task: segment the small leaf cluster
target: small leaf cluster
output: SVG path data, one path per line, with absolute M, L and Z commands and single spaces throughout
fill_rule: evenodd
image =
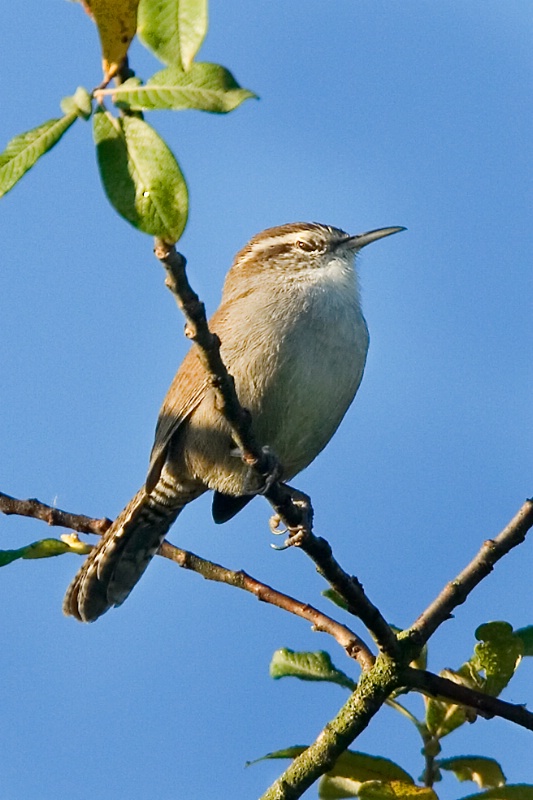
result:
M 42 156 L 53 148 L 78 119 L 93 119 L 93 134 L 101 180 L 108 199 L 117 212 L 137 229 L 174 244 L 183 233 L 188 218 L 188 193 L 184 176 L 172 151 L 152 126 L 143 119 L 143 111 L 192 109 L 221 114 L 233 111 L 245 100 L 256 96 L 252 92 L 241 87 L 230 72 L 218 64 L 194 61 L 207 31 L 207 0 L 83 0 L 83 4 L 96 23 L 101 41 L 104 78 L 103 83 L 91 91 L 81 87 L 61 101 L 62 117 L 51 119 L 31 130 L 14 137 L 0 155 L 0 197 L 7 193 Z M 136 32 L 139 40 L 166 66 L 143 83 L 127 66 L 127 51 Z M 110 104 L 116 109 L 114 115 L 106 106 Z M 109 89 L 112 77 L 118 84 Z
M 502 767 L 495 759 L 479 755 L 465 755 L 440 758 L 442 739 L 467 722 L 475 722 L 475 711 L 443 698 L 424 697 L 425 716 L 420 720 L 398 699 L 402 694 L 401 690 L 386 703 L 414 725 L 422 740 L 423 773 L 418 782 L 401 766 L 386 758 L 349 750 L 343 753 L 332 769 L 320 779 L 319 796 L 322 800 L 355 797 L 366 800 L 438 800 L 435 784 L 441 781 L 443 772 L 450 772 L 460 781 L 473 781 L 482 791 L 462 800 L 533 800 L 533 785 L 507 783 Z M 508 622 L 497 621 L 480 625 L 474 633 L 477 640 L 472 656 L 456 670 L 444 669 L 439 675 L 476 690 L 496 697 L 506 687 L 524 656 L 533 656 L 533 626 L 514 631 Z M 337 684 L 351 691 L 355 690 L 357 683 L 333 665 L 330 655 L 324 651 L 298 652 L 283 647 L 274 653 L 269 667 L 272 678 L 294 677 L 307 681 L 325 681 Z M 305 746 L 294 746 L 273 752 L 257 760 L 295 758 L 305 751 Z M 424 668 L 427 652 L 413 666 Z
M 456 670 L 444 669 L 440 674 L 444 677 L 470 688 L 497 697 L 507 685 L 517 668 L 525 651 L 525 647 L 520 631 L 514 633 L 511 624 L 504 622 L 492 622 L 480 625 L 474 633 L 478 642 L 475 647 L 473 656 Z M 438 741 L 465 723 L 476 719 L 471 710 L 439 699 L 429 698 L 426 702 L 426 727 L 431 738 Z

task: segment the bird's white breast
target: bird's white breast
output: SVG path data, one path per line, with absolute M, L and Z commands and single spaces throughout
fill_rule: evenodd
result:
M 351 403 L 362 378 L 368 346 L 368 331 L 361 310 L 353 265 L 343 259 L 332 259 L 326 267 L 290 275 L 290 286 L 281 277 L 270 292 L 263 286 L 260 291 L 248 293 L 240 307 L 233 301 L 233 313 L 246 314 L 246 324 L 239 330 L 249 330 L 246 339 L 233 338 L 222 343 L 222 355 L 235 379 L 240 400 L 252 413 L 256 433 L 261 443 L 270 445 L 285 467 L 285 478 L 290 478 L 310 463 L 329 441 Z

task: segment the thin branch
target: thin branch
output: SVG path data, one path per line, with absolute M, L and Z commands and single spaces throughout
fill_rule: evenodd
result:
M 371 668 L 374 662 L 374 656 L 363 640 L 347 627 L 311 606 L 276 590 L 252 577 L 243 571 L 234 571 L 209 561 L 164 541 L 158 553 L 183 568 L 199 573 L 206 579 L 228 584 L 254 594 L 259 600 L 278 607 L 310 622 L 315 630 L 331 635 L 346 652 L 349 657 L 358 661 L 363 671 Z M 67 528 L 80 532 L 101 535 L 110 527 L 112 521 L 106 518 L 96 519 L 63 511 L 49 506 L 35 499 L 22 500 L 0 493 L 0 511 L 7 515 L 16 514 L 46 521 L 49 525 Z
M 186 273 L 186 260 L 173 246 L 156 238 L 154 253 L 167 271 L 166 283 L 186 319 L 186 335 L 197 345 L 201 359 L 217 396 L 217 404 L 231 428 L 233 438 L 241 452 L 243 460 L 259 474 L 265 482 L 264 494 L 288 529 L 287 546 L 298 545 L 315 563 L 319 572 L 346 601 L 351 612 L 360 618 L 370 630 L 380 648 L 388 654 L 399 653 L 396 636 L 378 610 L 367 598 L 359 581 L 346 573 L 334 559 L 329 544 L 323 539 L 315 537 L 312 532 L 313 511 L 310 499 L 307 495 L 277 480 L 276 476 L 281 474 L 281 467 L 269 452 L 261 447 L 254 436 L 251 415 L 240 405 L 233 378 L 228 372 L 220 356 L 220 339 L 209 330 L 204 305 L 190 286 Z
M 77 514 L 73 514 L 45 504 L 35 499 L 20 500 L 0 492 L 0 512 L 6 515 L 19 515 L 39 519 L 51 526 L 58 526 L 84 533 L 91 533 L 102 535 L 113 522 L 107 518 L 96 519 Z
M 280 592 L 252 577 L 242 570 L 234 571 L 204 559 L 190 552 L 177 547 L 165 541 L 159 550 L 160 555 L 173 561 L 183 568 L 199 573 L 206 579 L 224 583 L 252 593 L 259 600 L 281 608 L 312 623 L 314 630 L 330 634 L 344 649 L 349 657 L 357 660 L 364 671 L 374 666 L 374 657 L 366 644 L 352 631 L 310 605 L 301 602 L 290 596 Z
M 114 76 L 116 85 L 118 86 L 131 78 L 135 77 L 135 72 L 130 66 L 128 56 L 126 55 L 118 67 Z
M 527 533 L 533 525 L 533 500 L 527 500 L 515 516 L 494 539 L 485 541 L 477 555 L 455 579 L 447 584 L 437 597 L 406 632 L 405 637 L 408 642 L 418 648 L 425 644 L 438 627 L 451 617 L 452 611 L 465 601 L 474 588 L 491 572 L 495 564 L 512 549 L 524 541 Z
M 421 692 L 426 695 L 445 698 L 457 704 L 469 707 L 476 710 L 479 715 L 487 719 L 493 718 L 497 716 L 533 731 L 533 714 L 520 704 L 512 704 L 489 695 L 472 689 L 450 680 L 427 671 L 407 667 L 404 673 L 406 685 Z
M 242 457 L 247 465 L 257 470 L 263 477 L 271 472 L 272 464 L 272 456 L 265 453 L 258 444 L 253 433 L 251 416 L 239 403 L 233 378 L 227 371 L 220 354 L 220 338 L 209 330 L 204 306 L 190 285 L 186 273 L 186 260 L 174 247 L 156 238 L 154 252 L 168 274 L 165 283 L 172 293 L 186 320 L 185 335 L 197 345 L 199 354 L 212 386 L 216 394 L 217 406 L 230 425 L 235 443 L 242 453 Z
M 372 635 L 381 651 L 392 657 L 397 657 L 401 653 L 396 635 L 378 609 L 367 597 L 361 584 L 357 578 L 346 573 L 334 557 L 329 543 L 323 537 L 317 537 L 309 531 L 303 531 L 300 540 L 295 542 L 314 562 L 319 573 L 327 580 L 330 585 L 348 603 L 348 611 L 361 619 Z

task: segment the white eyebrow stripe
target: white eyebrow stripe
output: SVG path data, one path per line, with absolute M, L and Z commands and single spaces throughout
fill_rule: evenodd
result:
M 294 243 L 300 239 L 307 238 L 306 234 L 311 233 L 308 231 L 301 230 L 299 231 L 293 231 L 268 237 L 262 238 L 254 242 L 252 246 L 253 251 L 267 249 L 271 246 L 277 246 Z

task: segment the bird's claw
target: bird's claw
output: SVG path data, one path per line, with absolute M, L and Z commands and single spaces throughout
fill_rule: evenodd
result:
M 274 514 L 269 520 L 269 525 L 272 535 L 283 535 L 289 531 L 285 526 L 281 527 L 281 518 L 278 514 Z
M 272 549 L 279 551 L 285 550 L 300 544 L 305 534 L 306 529 L 303 525 L 293 528 L 285 528 L 277 530 L 281 521 L 280 517 L 276 514 L 270 519 L 269 523 L 271 531 L 274 535 L 279 535 L 288 534 L 284 543 L 280 545 L 271 544 Z
M 277 551 L 283 551 L 287 549 L 292 545 L 289 544 L 289 540 L 280 545 L 277 545 L 273 543 L 270 544 L 271 548 Z

